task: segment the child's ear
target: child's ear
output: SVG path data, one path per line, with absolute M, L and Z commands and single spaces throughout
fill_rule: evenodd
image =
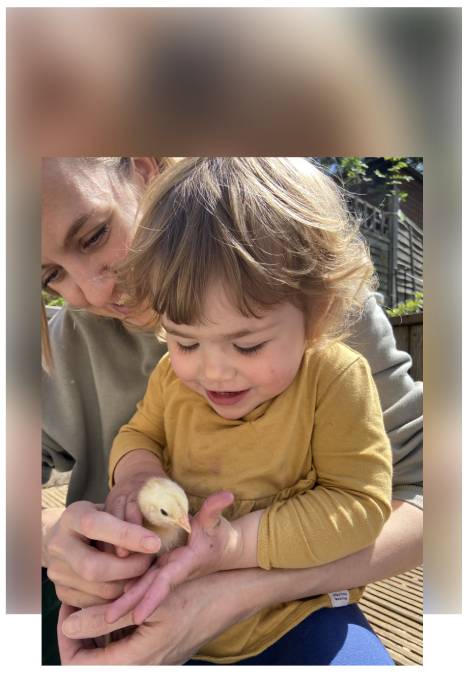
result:
M 157 161 L 154 157 L 134 157 L 132 158 L 134 170 L 137 176 L 142 180 L 145 185 L 148 185 L 151 180 L 156 176 L 160 174 L 160 170 Z

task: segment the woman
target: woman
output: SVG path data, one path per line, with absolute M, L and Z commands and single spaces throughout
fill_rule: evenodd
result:
M 112 492 L 107 508 L 117 519 L 91 503 L 105 501 L 107 454 L 118 427 L 130 417 L 138 400 L 143 396 L 147 377 L 163 351 L 151 333 L 132 328 L 147 324 L 149 315 L 128 312 L 124 294 L 117 287 L 112 268 L 125 257 L 133 236 L 139 203 L 147 186 L 165 163 L 146 158 L 45 160 L 43 174 L 43 285 L 63 296 L 78 311 L 65 309 L 53 320 L 50 329 L 54 373 L 45 379 L 43 393 L 44 440 L 43 461 L 45 478 L 53 465 L 60 470 L 73 469 L 66 510 L 48 512 L 44 524 L 44 563 L 63 603 L 60 626 L 73 610 L 69 606 L 88 608 L 65 622 L 64 632 L 79 638 L 73 641 L 59 634 L 63 663 L 115 664 L 120 663 L 176 664 L 185 662 L 203 644 L 233 624 L 271 603 L 354 587 L 409 569 L 421 562 L 421 387 L 408 378 L 409 356 L 396 350 L 390 326 L 373 296 L 351 342 L 369 361 L 378 387 L 394 457 L 393 513 L 374 546 L 329 565 L 300 571 L 234 571 L 189 582 L 176 589 L 138 633 L 104 649 L 86 649 L 79 639 L 106 632 L 101 604 L 121 594 L 124 580 L 141 574 L 149 566 L 150 536 L 137 526 L 119 521 L 119 493 Z M 378 649 L 359 612 L 342 611 L 345 638 L 329 637 L 323 614 L 314 631 L 312 647 L 318 659 L 292 661 L 293 642 L 256 663 L 385 663 L 370 656 Z M 112 557 L 96 549 L 89 540 L 100 540 L 117 546 L 123 541 L 135 554 Z M 138 512 L 126 512 L 129 521 L 139 522 Z

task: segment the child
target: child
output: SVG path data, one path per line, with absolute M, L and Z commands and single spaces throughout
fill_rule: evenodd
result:
M 384 428 L 378 395 L 365 359 L 338 341 L 360 310 L 372 280 L 372 268 L 364 243 L 348 217 L 337 187 L 316 168 L 301 159 L 231 158 L 185 159 L 161 177 L 150 194 L 134 243 L 134 250 L 124 269 L 133 285 L 136 302 L 149 301 L 159 317 L 157 330 L 165 335 L 169 351 L 152 373 L 145 396 L 130 422 L 122 427 L 113 444 L 110 460 L 111 485 L 117 468 L 119 484 L 125 479 L 125 457 L 136 449 L 148 451 L 159 459 L 160 473 L 166 473 L 186 490 L 192 515 L 199 511 L 205 498 L 224 488 L 236 498 L 220 518 L 221 509 L 232 501 L 226 494 L 211 497 L 198 516 L 205 522 L 197 527 L 195 516 L 188 545 L 168 553 L 118 601 L 128 611 L 148 589 L 138 621 L 151 613 L 173 584 L 207 573 L 236 568 L 305 568 L 333 561 L 372 544 L 390 513 L 391 483 L 391 452 Z M 316 596 L 271 607 L 225 631 L 197 654 L 201 659 L 221 663 L 233 663 L 264 650 L 317 609 L 357 601 L 362 591 L 355 589 L 335 595 Z

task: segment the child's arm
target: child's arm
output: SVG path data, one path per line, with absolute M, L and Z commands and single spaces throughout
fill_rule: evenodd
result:
M 392 466 L 390 445 L 385 432 L 379 398 L 367 362 L 360 356 L 350 351 L 340 362 L 338 372 L 328 356 L 320 374 L 315 407 L 315 417 L 311 438 L 311 472 L 315 483 L 313 488 L 304 488 L 286 501 L 276 501 L 265 510 L 259 526 L 257 551 L 258 565 L 264 569 L 279 568 L 303 568 L 323 565 L 353 553 L 372 544 L 391 513 L 391 488 Z
M 109 457 L 109 488 L 112 488 L 116 480 L 116 473 L 117 463 L 121 471 L 123 465 L 129 466 L 131 452 L 144 450 L 153 454 L 158 461 L 162 470 L 162 462 L 163 448 L 166 443 L 163 416 L 163 380 L 168 368 L 168 359 L 163 357 L 149 378 L 148 385 L 143 400 L 138 403 L 136 412 L 126 425 L 121 427 L 113 442 Z M 135 457 L 134 462 L 138 462 Z
M 149 378 L 147 389 L 144 398 L 137 406 L 137 410 L 128 423 L 121 427 L 113 442 L 109 458 L 109 494 L 106 500 L 106 511 L 123 520 L 142 525 L 142 516 L 136 501 L 138 491 L 150 477 L 166 476 L 162 463 L 163 448 L 165 444 L 165 437 L 163 419 L 163 387 L 161 381 L 167 368 L 167 358 L 163 358 Z M 122 547 L 117 547 L 116 551 L 119 556 L 127 556 L 129 552 Z

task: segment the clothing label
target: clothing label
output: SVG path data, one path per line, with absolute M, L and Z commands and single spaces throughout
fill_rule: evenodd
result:
M 331 601 L 332 607 L 341 607 L 349 605 L 350 594 L 348 590 L 339 591 L 330 593 L 329 592 L 329 596 Z

